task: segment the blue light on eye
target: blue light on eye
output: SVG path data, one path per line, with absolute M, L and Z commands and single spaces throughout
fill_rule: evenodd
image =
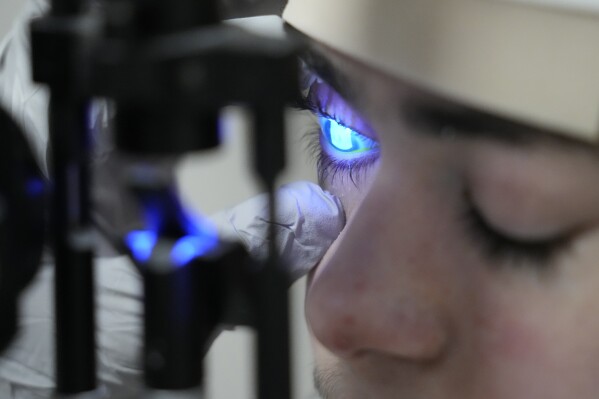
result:
M 171 251 L 171 261 L 177 266 L 183 266 L 198 257 L 204 255 L 216 246 L 218 241 L 217 236 L 213 235 L 203 235 L 199 236 L 186 236 L 181 238 L 176 242 Z
M 353 155 L 370 151 L 378 147 L 378 144 L 373 140 L 359 133 L 352 129 L 342 125 L 341 123 L 331 118 L 322 116 L 324 117 L 320 117 L 320 122 L 323 134 L 327 142 L 333 151 L 346 154 Z
M 141 262 L 145 262 L 149 259 L 156 244 L 157 236 L 155 232 L 144 230 L 130 232 L 125 238 L 125 242 L 131 251 L 133 256 L 137 261 Z
M 327 119 L 328 131 L 330 136 L 331 144 L 340 150 L 345 151 L 351 150 L 353 148 L 352 137 L 352 130 L 346 127 L 341 125 L 336 121 L 331 119 Z

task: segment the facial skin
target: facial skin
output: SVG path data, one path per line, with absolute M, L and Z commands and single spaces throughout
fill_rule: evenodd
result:
M 324 178 L 322 185 L 343 200 L 349 223 L 310 278 L 307 291 L 306 312 L 316 357 L 316 383 L 323 398 L 348 399 L 506 399 L 563 398 L 594 399 L 599 396 L 599 183 L 599 152 L 590 144 L 579 143 L 510 122 L 477 120 L 448 117 L 454 111 L 463 109 L 327 49 L 316 47 L 335 68 L 336 84 L 343 81 L 342 95 L 372 131 L 361 132 L 380 143 L 380 156 L 352 181 L 345 170 Z M 441 108 L 443 117 L 427 122 L 432 113 L 416 113 L 416 104 Z

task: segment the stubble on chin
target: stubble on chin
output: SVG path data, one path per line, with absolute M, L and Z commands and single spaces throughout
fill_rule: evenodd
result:
M 351 388 L 347 384 L 346 378 L 338 365 L 334 365 L 326 367 L 316 366 L 313 371 L 314 384 L 320 399 L 350 399 L 355 397 L 350 394 Z

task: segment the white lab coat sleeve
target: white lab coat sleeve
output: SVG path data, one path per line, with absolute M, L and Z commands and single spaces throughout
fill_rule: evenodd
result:
M 142 286 L 140 277 L 136 270 L 126 257 L 96 258 L 95 265 L 96 286 L 97 354 L 97 364 L 99 384 L 106 392 L 108 398 L 131 398 L 139 388 L 141 383 L 142 307 Z M 44 399 L 51 398 L 55 389 L 54 370 L 54 332 L 53 269 L 51 262 L 47 262 L 36 276 L 33 282 L 22 295 L 20 306 L 19 331 L 16 338 L 6 352 L 0 358 L 0 399 Z
M 141 286 L 139 274 L 125 257 L 95 259 L 96 284 L 98 369 L 99 384 L 107 389 L 111 398 L 127 397 L 139 387 L 141 336 Z M 54 366 L 54 319 L 53 296 L 53 269 L 51 261 L 46 261 L 32 283 L 21 296 L 20 305 L 19 332 L 11 345 L 0 357 L 0 399 L 28 399 L 51 398 L 55 389 Z M 48 89 L 32 82 L 29 36 L 29 24 L 31 20 L 44 14 L 48 9 L 48 2 L 44 0 L 28 0 L 23 12 L 14 24 L 9 34 L 0 43 L 0 105 L 8 111 L 21 127 L 44 174 L 48 176 L 47 152 L 48 144 Z
M 22 128 L 37 160 L 44 174 L 48 176 L 47 162 L 48 128 L 47 108 L 49 99 L 48 90 L 43 86 L 32 82 L 32 77 L 30 57 L 29 30 L 29 24 L 31 19 L 42 15 L 48 8 L 47 0 L 29 0 L 23 12 L 14 24 L 11 31 L 0 43 L 0 103 L 13 117 Z

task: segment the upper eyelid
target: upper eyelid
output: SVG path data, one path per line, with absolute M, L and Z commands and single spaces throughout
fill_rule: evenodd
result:
M 321 82 L 325 82 L 316 71 L 307 64 L 304 60 L 300 59 L 301 81 L 300 85 L 302 93 L 307 93 L 310 89 L 314 83 Z
M 363 133 L 358 129 L 353 127 L 348 124 L 344 123 L 340 118 L 333 116 L 328 113 L 320 107 L 316 105 L 312 104 L 313 109 L 309 108 L 308 110 L 313 113 L 317 116 L 327 118 L 333 120 L 340 125 L 351 130 L 363 138 L 372 142 L 378 145 L 378 141 L 375 139 Z
M 325 117 L 335 121 L 341 125 L 350 129 L 364 137 L 378 143 L 378 137 L 376 133 L 362 117 L 358 112 L 354 110 L 351 104 L 332 86 L 324 80 L 320 79 L 318 80 L 314 80 L 310 88 L 307 93 L 302 93 L 296 104 L 296 108 L 303 110 L 309 110 L 315 115 Z M 358 127 L 352 123 L 348 123 L 346 119 L 339 115 L 333 114 L 326 109 L 318 100 L 314 101 L 312 97 L 312 89 L 315 84 L 320 84 L 328 88 L 346 107 L 353 117 L 352 119 L 363 127 Z M 317 95 L 314 96 L 318 99 Z
M 358 93 L 353 84 L 351 79 L 344 73 L 334 66 L 332 62 L 322 53 L 314 48 L 310 48 L 301 55 L 300 59 L 306 67 L 306 70 L 322 81 L 326 82 L 330 86 L 345 99 L 350 103 L 353 103 L 353 100 L 358 97 L 355 93 Z
M 314 113 L 318 116 L 330 119 L 334 121 L 340 125 L 346 128 L 350 129 L 356 133 L 366 138 L 371 140 L 370 138 L 363 134 L 357 129 L 347 124 L 341 119 L 332 115 L 331 115 L 324 110 L 323 110 L 319 107 L 318 106 Z
M 341 122 L 340 122 L 333 118 L 329 118 L 328 116 L 324 116 L 322 117 L 327 118 L 333 120 L 341 126 L 350 130 L 357 135 L 360 136 L 360 139 L 365 141 L 369 143 L 372 147 L 371 146 L 370 150 L 375 150 L 379 148 L 379 143 L 371 138 L 361 133 L 357 130 L 345 125 Z
M 311 112 L 317 116 L 322 117 L 328 118 L 335 121 L 341 125 L 348 128 L 360 133 L 359 130 L 345 123 L 337 117 L 330 114 L 319 104 L 314 103 L 310 98 L 309 95 L 302 96 L 296 103 L 294 107 L 300 110 L 306 110 Z

